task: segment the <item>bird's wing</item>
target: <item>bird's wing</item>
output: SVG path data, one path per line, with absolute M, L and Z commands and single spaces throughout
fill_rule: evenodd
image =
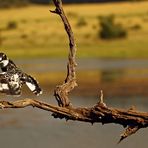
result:
M 25 80 L 25 82 L 28 87 L 34 94 L 38 95 L 42 94 L 42 91 L 38 83 L 34 78 L 29 75 L 26 75 Z
M 19 96 L 21 93 L 21 86 L 19 82 L 19 81 L 10 80 L 8 76 L 6 75 L 8 74 L 0 74 L 0 91 L 1 93 L 5 93 L 7 95 L 12 95 Z
M 4 73 L 0 73 L 0 92 L 4 91 L 5 90 L 9 90 L 7 77 L 6 77 Z

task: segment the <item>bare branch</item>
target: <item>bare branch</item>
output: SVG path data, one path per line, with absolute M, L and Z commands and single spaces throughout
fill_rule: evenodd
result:
M 137 126 L 128 126 L 124 133 L 120 135 L 122 136 L 121 137 L 118 143 L 119 143 L 126 138 L 131 135 L 135 133 L 139 130 L 139 127 Z
M 56 7 L 57 8 L 53 11 L 50 12 L 58 14 L 61 18 L 65 28 L 65 30 L 68 36 L 69 40 L 69 53 L 67 67 L 67 75 L 65 81 L 62 85 L 57 86 L 55 89 L 54 94 L 59 106 L 66 107 L 67 105 L 67 107 L 71 106 L 71 105 L 70 101 L 68 97 L 68 93 L 73 90 L 76 85 L 77 87 L 76 78 L 76 74 L 75 70 L 76 66 L 77 65 L 75 60 L 76 52 L 76 46 L 72 29 L 68 20 L 66 16 L 62 7 L 62 1 L 60 0 L 53 0 L 54 3 Z
M 130 135 L 135 132 L 139 129 L 148 127 L 148 113 L 135 111 L 131 110 L 125 110 L 110 108 L 101 104 L 101 103 L 96 105 L 92 107 L 88 107 L 76 108 L 70 107 L 72 108 L 62 107 L 56 106 L 43 102 L 32 99 L 23 99 L 25 100 L 13 101 L 15 102 L 4 101 L 0 101 L 0 108 L 4 109 L 7 108 L 23 108 L 29 106 L 31 106 L 39 108 L 44 110 L 49 111 L 53 113 L 58 114 L 65 118 L 67 120 L 74 120 L 86 122 L 95 123 L 100 123 L 104 124 L 113 123 L 123 125 L 123 127 L 128 127 L 126 131 L 122 136 L 122 139 Z
M 105 105 L 103 98 L 104 100 L 103 95 L 103 90 L 100 91 L 100 96 L 98 104 L 100 104 L 106 107 L 106 103 Z

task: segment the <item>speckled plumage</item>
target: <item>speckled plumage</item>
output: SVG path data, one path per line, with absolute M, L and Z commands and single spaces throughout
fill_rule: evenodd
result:
M 8 95 L 20 95 L 21 93 L 21 89 L 24 83 L 25 84 L 26 84 L 31 91 L 35 94 L 38 95 L 42 93 L 41 89 L 38 84 L 38 83 L 34 78 L 29 75 L 25 73 L 19 68 L 15 65 L 13 61 L 9 59 L 8 58 L 4 53 L 0 53 L 0 66 L 2 73 L 0 73 L 0 92 L 5 93 Z

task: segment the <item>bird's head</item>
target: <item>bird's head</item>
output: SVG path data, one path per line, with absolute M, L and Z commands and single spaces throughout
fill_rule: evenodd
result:
M 0 53 L 0 67 L 6 67 L 8 65 L 9 61 L 8 57 L 3 53 Z

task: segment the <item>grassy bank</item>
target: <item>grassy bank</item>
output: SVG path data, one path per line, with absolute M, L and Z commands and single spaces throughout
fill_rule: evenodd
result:
M 94 58 L 92 57 L 103 58 L 148 58 L 148 48 L 147 50 L 148 42 L 148 2 L 132 3 L 127 2 L 125 3 L 101 4 L 70 5 L 63 6 L 66 12 L 73 29 L 75 36 L 77 44 L 78 51 L 77 53 L 79 57 Z M 59 17 L 53 14 L 50 14 L 49 9 L 55 9 L 51 6 L 31 6 L 23 8 L 17 8 L 5 10 L 0 10 L 0 47 L 1 51 L 6 52 L 9 56 L 17 58 L 25 58 L 54 57 L 65 57 L 67 54 L 67 50 L 68 46 L 67 41 L 67 37 L 64 31 L 63 26 L 61 22 Z M 100 28 L 98 20 L 98 16 L 110 15 L 108 14 L 115 14 L 117 22 L 122 24 L 128 31 L 128 37 L 124 39 L 121 39 L 106 41 L 103 40 L 98 37 L 98 31 Z

